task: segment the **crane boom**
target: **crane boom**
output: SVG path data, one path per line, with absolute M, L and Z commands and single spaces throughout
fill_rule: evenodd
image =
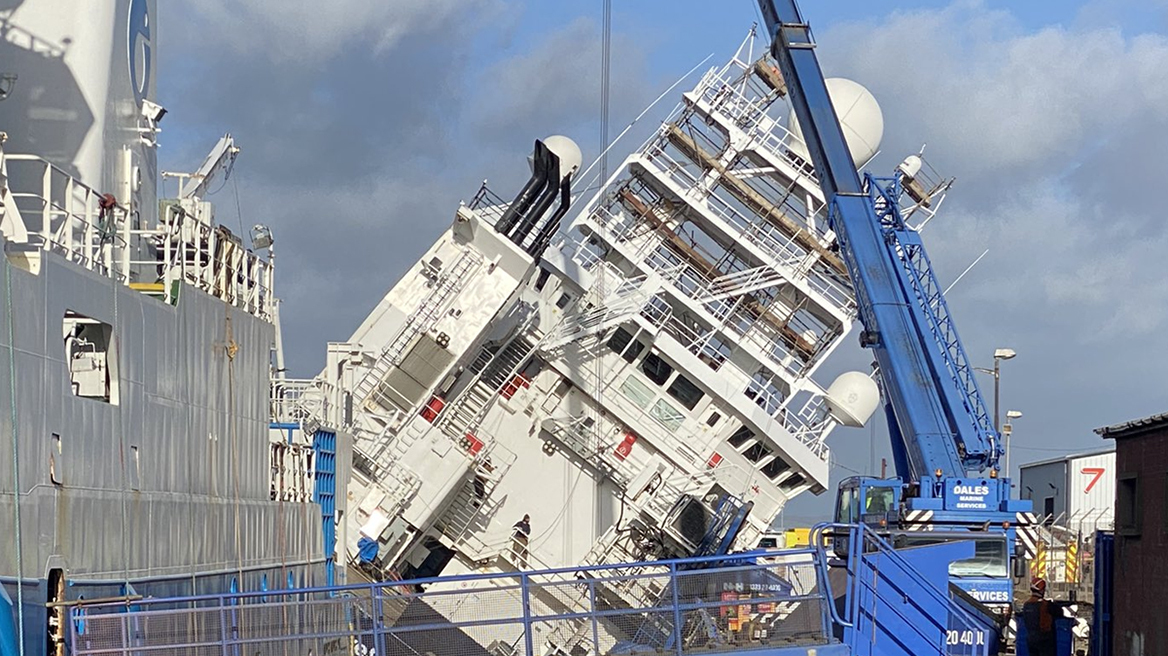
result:
M 772 51 L 788 86 L 788 94 L 802 129 L 806 146 L 829 204 L 829 220 L 853 286 L 862 325 L 861 344 L 873 349 L 883 384 L 898 475 L 907 482 L 933 476 L 958 477 L 996 469 L 1001 450 L 989 416 L 919 235 L 905 224 L 899 210 L 900 179 L 860 178 L 851 156 L 816 57 L 811 33 L 794 0 L 759 0 L 772 40 Z

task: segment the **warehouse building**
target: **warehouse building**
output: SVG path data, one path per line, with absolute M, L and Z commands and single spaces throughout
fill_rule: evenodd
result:
M 1116 498 L 1115 515 L 1115 544 L 1113 606 L 1113 646 L 1115 654 L 1147 654 L 1162 653 L 1168 643 L 1168 615 L 1165 593 L 1168 588 L 1168 488 L 1168 412 L 1097 429 L 1099 436 L 1115 441 Z

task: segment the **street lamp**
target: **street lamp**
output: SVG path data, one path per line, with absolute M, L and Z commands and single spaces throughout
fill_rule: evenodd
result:
M 1006 414 L 1006 422 L 1002 430 L 1005 442 L 1004 446 L 1005 456 L 1005 460 L 1004 469 L 1007 477 L 1011 475 L 1010 464 L 1010 438 L 1012 434 L 1012 420 L 1022 417 L 1022 412 L 1015 410 L 1008 410 Z
M 999 348 L 994 351 L 994 364 L 993 369 L 975 368 L 978 371 L 992 375 L 994 379 L 994 427 L 997 432 L 1001 432 L 1000 415 L 1000 361 L 1014 358 L 1017 354 L 1013 349 L 1005 348 Z

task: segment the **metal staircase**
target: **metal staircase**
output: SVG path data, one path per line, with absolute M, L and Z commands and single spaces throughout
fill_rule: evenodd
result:
M 439 274 L 434 281 L 432 289 L 418 306 L 407 318 L 400 331 L 382 351 L 374 365 L 355 387 L 354 399 L 363 404 L 392 367 L 398 365 L 403 354 L 417 336 L 429 330 L 442 314 L 448 301 L 462 289 L 472 273 L 484 258 L 477 250 L 465 249 L 447 272 Z
M 643 275 L 624 280 L 597 305 L 577 314 L 565 318 L 545 342 L 544 349 L 552 349 L 613 327 L 641 310 L 653 295 L 654 291 L 646 285 L 647 276 Z
M 494 354 L 487 349 L 472 363 L 471 372 L 477 375 L 450 405 L 446 407 L 438 419 L 438 425 L 446 435 L 455 440 L 461 440 L 476 430 L 502 388 L 513 380 L 530 358 L 539 343 L 539 333 L 524 333 L 521 328 L 515 336 Z
M 746 294 L 763 289 L 785 282 L 788 278 L 773 267 L 766 264 L 755 268 L 729 273 L 712 280 L 710 285 L 697 291 L 694 295 L 694 299 L 702 303 L 712 302 Z
M 494 444 L 483 450 L 475 459 L 470 478 L 462 485 L 448 511 L 437 521 L 436 526 L 457 546 L 464 545 L 473 529 L 476 518 L 492 516 L 500 503 L 492 494 L 501 479 L 505 476 L 516 459 L 514 454 L 500 445 Z

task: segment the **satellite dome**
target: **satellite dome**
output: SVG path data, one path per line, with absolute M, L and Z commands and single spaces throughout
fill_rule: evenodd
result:
M 877 408 L 880 396 L 878 386 L 872 378 L 862 372 L 853 371 L 843 373 L 833 381 L 826 394 L 826 404 L 832 416 L 843 425 L 851 427 L 861 427 L 867 422 Z
M 883 121 L 882 112 L 876 100 L 868 90 L 857 82 L 843 78 L 830 78 L 825 81 L 828 93 L 843 131 L 844 136 L 854 163 L 858 167 L 866 163 L 878 151 L 883 133 Z M 797 117 L 792 113 L 789 125 L 790 130 L 797 140 L 791 144 L 790 148 L 793 153 L 810 162 L 809 152 L 803 142 L 803 137 Z
M 582 162 L 582 153 L 577 144 L 571 139 L 562 135 L 554 135 L 542 140 L 546 147 L 559 158 L 561 180 L 579 169 Z

